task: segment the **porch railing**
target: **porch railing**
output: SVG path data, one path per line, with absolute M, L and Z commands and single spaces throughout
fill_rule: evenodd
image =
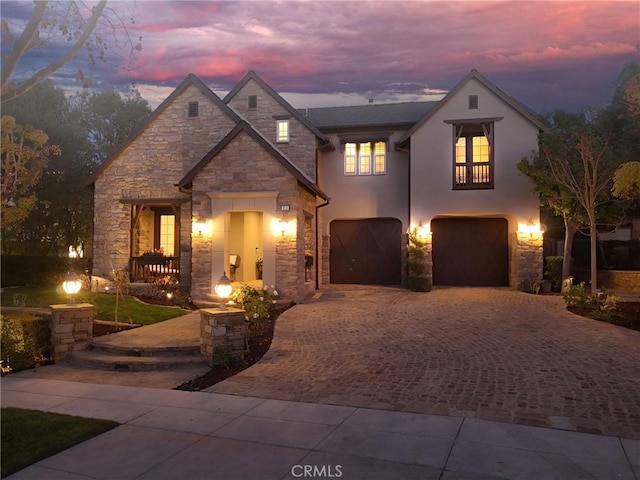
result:
M 151 282 L 158 278 L 171 275 L 179 278 L 180 266 L 179 257 L 142 256 L 140 257 L 131 257 L 130 271 L 131 281 L 136 282 L 142 281 L 147 282 Z

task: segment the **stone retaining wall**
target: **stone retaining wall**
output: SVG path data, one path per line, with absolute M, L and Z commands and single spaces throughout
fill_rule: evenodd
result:
M 625 292 L 640 292 L 640 271 L 610 270 L 598 270 L 597 274 L 598 282 L 598 288 L 606 290 L 611 290 Z M 587 269 L 576 269 L 574 273 L 575 277 L 574 284 L 583 281 L 588 282 L 590 277 L 590 271 Z

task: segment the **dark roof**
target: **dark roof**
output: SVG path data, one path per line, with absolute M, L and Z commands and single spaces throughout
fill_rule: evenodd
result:
M 325 129 L 351 127 L 400 126 L 413 125 L 423 117 L 440 102 L 436 101 L 429 101 L 427 102 L 414 102 L 379 104 L 372 104 L 356 106 L 329 107 L 301 109 L 300 112 L 308 118 L 318 129 Z
M 303 124 L 317 137 L 325 144 L 329 144 L 329 139 L 317 129 L 318 128 L 285 100 L 271 87 L 259 77 L 255 71 L 250 70 L 240 82 L 224 97 L 223 101 L 226 105 L 250 80 L 254 80 L 258 84 L 283 107 L 292 115 Z
M 246 121 L 242 119 L 225 137 L 194 166 L 176 186 L 183 188 L 189 186 L 197 174 L 231 142 L 238 135 L 242 132 L 246 132 L 248 134 L 290 172 L 307 191 L 326 200 L 330 200 L 325 192 L 308 177 L 295 166 L 282 152 L 275 147 Z
M 241 117 L 234 111 L 230 108 L 194 74 L 190 73 L 176 88 L 147 118 L 131 135 L 120 144 L 116 150 L 111 153 L 88 179 L 84 186 L 90 186 L 120 153 L 134 141 L 138 136 L 142 134 L 153 121 L 181 94 L 191 85 L 195 86 L 207 97 L 224 112 L 236 123 L 240 121 Z
M 463 79 L 439 102 L 437 102 L 437 106 L 426 113 L 423 118 L 419 121 L 397 141 L 398 145 L 404 144 L 412 135 L 453 97 L 461 90 L 463 86 L 473 79 L 478 81 L 497 96 L 503 100 L 542 131 L 548 130 L 548 127 L 541 122 L 532 111 L 513 98 L 509 96 L 486 78 L 479 73 L 476 69 L 472 69 L 468 75 Z

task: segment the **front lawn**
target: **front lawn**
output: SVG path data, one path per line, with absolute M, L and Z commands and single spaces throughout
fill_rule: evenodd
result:
M 1 434 L 1 474 L 3 478 L 41 460 L 118 426 L 117 422 L 37 411 L 14 408 L 2 408 L 0 412 L 2 425 Z
M 180 308 L 155 305 L 144 303 L 132 296 L 120 295 L 118 299 L 117 320 L 120 322 L 147 325 L 170 319 L 188 313 L 188 311 Z M 47 308 L 50 304 L 64 304 L 68 303 L 68 297 L 60 288 L 40 286 L 5 288 L 0 295 L 0 303 L 3 307 L 11 306 Z M 114 294 L 82 292 L 76 297 L 76 303 L 90 303 L 96 307 L 96 319 L 110 321 L 116 321 L 116 298 Z

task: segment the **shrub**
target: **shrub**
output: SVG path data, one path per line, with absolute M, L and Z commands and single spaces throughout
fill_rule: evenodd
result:
M 426 275 L 427 269 L 426 261 L 427 251 L 426 242 L 422 240 L 418 234 L 417 228 L 408 233 L 407 260 L 406 259 L 407 271 L 407 286 L 411 291 L 420 292 L 427 292 L 431 290 L 431 279 Z
M 563 256 L 546 256 L 545 259 L 545 269 L 544 274 L 547 279 L 551 280 L 552 284 L 552 291 L 560 291 L 562 284 L 562 278 Z
M 252 324 L 257 332 L 261 332 L 263 326 L 270 317 L 270 308 L 275 304 L 278 293 L 272 285 L 270 288 L 264 288 L 259 290 L 246 284 L 242 284 L 238 289 L 232 293 L 231 298 L 240 308 L 245 310 L 245 319 Z
M 18 371 L 30 368 L 50 357 L 51 349 L 49 320 L 41 319 L 25 323 L 0 315 L 0 347 L 2 354 L 2 363 L 3 371 Z
M 593 318 L 605 320 L 611 318 L 617 309 L 618 298 L 613 294 L 602 292 L 591 293 L 586 290 L 583 285 L 573 286 L 563 295 L 563 299 L 568 307 L 573 307 L 587 309 L 593 309 L 589 316 Z

